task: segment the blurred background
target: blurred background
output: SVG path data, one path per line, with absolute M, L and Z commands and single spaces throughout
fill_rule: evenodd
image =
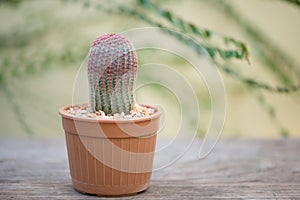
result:
M 199 40 L 201 44 L 212 46 L 216 49 L 237 48 L 233 46 L 222 46 L 227 37 L 244 42 L 248 48 L 250 64 L 249 66 L 246 56 L 240 57 L 234 55 L 216 58 L 221 64 L 217 67 L 228 66 L 228 70 L 220 70 L 225 86 L 227 98 L 227 111 L 222 137 L 259 138 L 300 137 L 300 94 L 299 90 L 300 68 L 300 8 L 298 2 L 279 0 L 253 0 L 249 1 L 231 0 L 213 0 L 135 1 L 80 1 L 72 0 L 32 1 L 0 0 L 0 7 L 0 121 L 0 137 L 64 137 L 58 110 L 62 106 L 72 103 L 73 86 L 77 71 L 87 55 L 91 43 L 98 35 L 106 33 L 119 33 L 132 29 L 150 27 L 158 24 L 190 34 L 185 27 L 192 27 L 194 38 Z M 162 63 L 185 75 L 195 90 L 201 115 L 197 133 L 200 138 L 205 134 L 210 121 L 211 111 L 211 100 L 204 81 L 200 77 L 194 76 L 193 69 L 188 62 L 166 52 L 148 49 L 137 51 L 140 65 L 152 62 Z M 171 137 L 176 131 L 174 125 L 178 124 L 180 112 L 175 95 L 165 88 L 154 85 L 138 90 L 136 96 L 138 102 L 148 102 L 162 104 L 172 118 L 168 119 L 163 137 Z M 151 80 L 151 76 L 146 73 L 139 73 L 139 79 Z M 205 36 L 196 33 L 198 29 L 208 30 Z M 193 124 L 198 123 L 191 114 L 189 121 Z M 183 108 L 189 110 L 188 98 Z M 186 48 L 195 48 L 190 44 Z M 152 19 L 152 24 L 148 19 Z

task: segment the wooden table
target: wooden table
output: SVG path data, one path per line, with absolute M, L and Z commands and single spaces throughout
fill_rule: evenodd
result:
M 200 140 L 195 142 L 194 144 L 179 161 L 168 167 L 153 173 L 150 188 L 145 192 L 133 197 L 124 197 L 124 199 L 213 199 L 217 198 L 226 199 L 300 199 L 300 139 L 289 139 L 287 140 L 220 140 L 213 152 L 205 160 L 197 160 L 197 150 Z M 64 138 L 50 139 L 2 139 L 0 143 L 0 199 L 96 199 L 100 197 L 83 195 L 75 191 L 72 187 L 70 179 Z M 176 149 L 180 150 L 180 145 L 174 150 L 176 154 Z

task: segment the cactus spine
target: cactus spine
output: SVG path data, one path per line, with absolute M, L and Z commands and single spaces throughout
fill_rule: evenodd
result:
M 134 100 L 133 91 L 136 79 L 137 67 L 137 58 L 135 50 L 132 44 L 124 35 L 118 34 L 104 34 L 95 39 L 93 42 L 89 52 L 88 63 L 88 77 L 90 97 L 90 105 L 93 111 L 103 110 L 107 115 L 124 112 L 126 115 L 133 108 Z

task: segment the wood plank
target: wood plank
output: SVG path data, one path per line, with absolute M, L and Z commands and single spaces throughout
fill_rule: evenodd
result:
M 179 161 L 168 167 L 153 173 L 151 187 L 145 192 L 133 197 L 127 197 L 123 199 L 213 199 L 217 198 L 230 199 L 300 199 L 300 139 L 290 139 L 288 140 L 221 140 L 210 156 L 203 160 L 197 160 L 197 151 L 201 141 L 196 141 L 193 145 Z M 98 197 L 83 195 L 75 191 L 71 186 L 64 138 L 57 139 L 1 139 L 0 144 L 0 199 L 93 199 Z M 174 155 L 183 149 L 178 143 L 177 148 L 173 150 Z M 164 156 L 157 158 L 157 163 L 164 161 Z M 164 143 L 166 141 L 158 141 Z

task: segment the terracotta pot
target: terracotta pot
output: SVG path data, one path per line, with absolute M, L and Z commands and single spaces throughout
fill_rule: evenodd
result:
M 155 113 L 149 117 L 145 117 L 136 119 L 123 119 L 119 120 L 111 119 L 101 119 L 81 118 L 71 115 L 64 111 L 69 105 L 60 109 L 59 113 L 62 117 L 62 122 L 65 132 L 70 172 L 74 188 L 80 192 L 102 196 L 122 196 L 134 194 L 146 190 L 149 185 L 151 174 L 156 143 L 156 134 L 159 127 L 159 120 L 161 113 L 158 109 L 154 107 Z

